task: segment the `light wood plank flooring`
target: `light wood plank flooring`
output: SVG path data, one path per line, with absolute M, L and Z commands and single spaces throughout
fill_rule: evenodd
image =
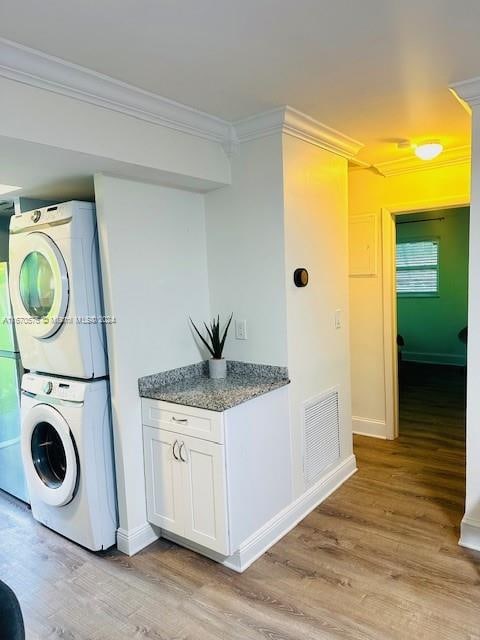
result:
M 2 494 L 0 498 L 0 576 L 16 590 L 24 611 L 29 640 L 49 638 L 93 640 L 147 638 L 154 640 L 210 640 L 433 639 L 437 640 L 480 639 L 480 555 L 457 546 L 464 494 L 464 379 L 458 370 L 445 369 L 440 378 L 432 368 L 412 368 L 402 381 L 401 439 L 393 442 L 357 437 L 355 443 L 359 472 L 241 576 L 170 543 L 159 541 L 132 559 L 112 551 L 102 557 L 88 553 L 35 523 L 23 506 Z

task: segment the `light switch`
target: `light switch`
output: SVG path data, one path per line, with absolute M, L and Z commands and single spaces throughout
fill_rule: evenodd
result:
M 341 310 L 339 309 L 338 308 L 335 312 L 335 328 L 340 330 L 342 322 L 341 317 Z
M 236 339 L 241 340 L 247 340 L 247 329 L 246 320 L 236 320 L 235 323 L 235 335 Z

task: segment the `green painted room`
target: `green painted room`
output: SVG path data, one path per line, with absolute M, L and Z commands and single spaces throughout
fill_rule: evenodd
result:
M 468 309 L 468 251 L 469 207 L 461 207 L 397 216 L 396 226 L 397 240 L 397 319 L 399 339 L 399 355 L 402 363 L 416 363 L 465 367 L 466 361 L 466 333 Z

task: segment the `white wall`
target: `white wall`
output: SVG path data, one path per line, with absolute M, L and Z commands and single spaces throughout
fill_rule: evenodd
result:
M 176 180 L 191 184 L 192 188 L 210 188 L 230 182 L 230 163 L 220 144 L 198 137 L 146 122 L 127 115 L 34 87 L 0 77 L 0 136 L 10 137 L 119 161 L 133 165 L 137 174 L 140 167 L 145 169 L 146 179 L 153 179 L 151 169 L 161 172 L 172 184 Z
M 306 492 L 303 474 L 303 427 L 301 413 L 304 402 L 334 387 L 339 387 L 341 407 L 342 460 L 352 454 L 350 380 L 348 333 L 347 216 L 347 160 L 289 135 L 273 134 L 240 145 L 232 160 L 232 185 L 206 195 L 209 278 L 212 313 L 234 311 L 235 317 L 247 320 L 248 340 L 239 342 L 232 334 L 227 344 L 226 357 L 249 361 L 288 366 L 290 377 L 290 422 L 293 454 L 294 500 Z M 308 267 L 311 277 L 308 287 L 300 290 L 293 285 L 293 269 L 299 266 Z M 336 309 L 342 310 L 343 327 L 335 330 L 334 317 Z
M 203 359 L 189 330 L 188 317 L 208 318 L 210 314 L 207 272 L 204 203 L 203 195 L 98 175 L 95 184 L 106 314 L 115 316 L 116 323 L 107 327 L 119 499 L 120 527 L 128 532 L 146 525 L 146 514 L 140 400 L 138 393 L 138 377 L 197 362 Z
M 345 459 L 352 454 L 349 347 L 348 283 L 347 194 L 347 161 L 339 156 L 284 134 L 283 149 L 285 220 L 285 247 L 288 332 L 288 366 L 292 383 L 290 387 L 292 441 L 293 448 L 295 497 L 301 495 L 305 489 L 303 474 L 303 434 L 302 409 L 304 402 L 337 386 L 339 393 L 341 425 L 341 458 Z M 306 267 L 309 273 L 309 282 L 306 288 L 297 288 L 293 281 L 293 272 L 296 267 Z M 335 330 L 335 312 L 341 310 L 342 327 Z
M 246 319 L 248 340 L 242 341 L 235 339 L 233 326 L 224 351 L 227 358 L 245 361 L 283 366 L 287 364 L 285 271 L 284 260 L 282 147 L 281 134 L 276 134 L 240 145 L 232 157 L 232 185 L 206 194 L 208 262 L 212 314 L 220 313 L 224 318 L 233 311 L 235 319 Z
M 384 357 L 384 311 L 382 262 L 384 252 L 392 252 L 392 246 L 383 246 L 382 223 L 382 208 L 398 212 L 439 208 L 468 203 L 470 198 L 470 167 L 465 163 L 391 176 L 387 178 L 368 170 L 352 170 L 349 174 L 349 217 L 373 213 L 377 219 L 377 241 L 376 245 L 377 273 L 373 276 L 350 277 L 350 333 L 352 396 L 352 407 L 354 430 L 386 438 L 389 432 L 386 408 L 386 375 Z M 349 238 L 350 244 L 359 241 L 353 230 Z

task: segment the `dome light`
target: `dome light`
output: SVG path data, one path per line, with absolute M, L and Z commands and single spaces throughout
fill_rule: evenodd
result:
M 436 141 L 431 141 L 423 144 L 417 145 L 414 150 L 416 156 L 421 159 L 426 161 L 431 160 L 438 156 L 443 150 L 443 146 L 440 142 Z

